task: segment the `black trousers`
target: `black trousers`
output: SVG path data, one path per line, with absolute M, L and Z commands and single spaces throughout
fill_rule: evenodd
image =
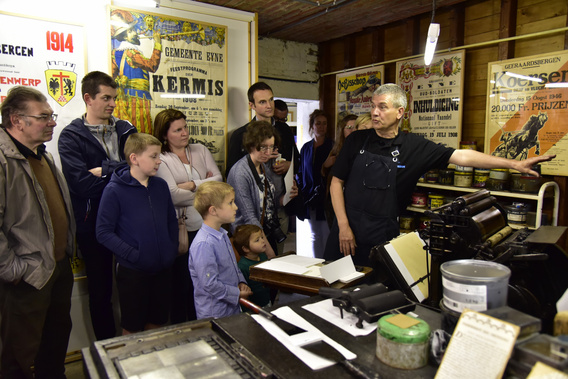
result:
M 111 338 L 116 336 L 116 328 L 112 303 L 113 275 L 113 253 L 105 247 L 96 241 L 95 235 L 90 233 L 77 233 L 77 243 L 85 263 L 86 274 L 88 279 L 89 307 L 92 324 L 96 339 L 101 340 Z
M 44 287 L 39 290 L 23 281 L 16 285 L 4 283 L 3 287 L 5 300 L 2 310 L 1 335 L 3 346 L 1 364 L 2 378 L 43 378 L 54 379 L 65 378 L 65 369 L 64 365 L 72 324 L 70 314 L 73 283 L 73 274 L 68 257 L 58 261 L 52 276 Z M 31 366 L 35 366 L 35 375 L 32 371 Z
M 196 312 L 194 302 L 194 289 L 188 266 L 188 261 L 189 253 L 177 257 L 172 268 L 172 299 L 170 313 L 170 320 L 171 324 L 175 324 L 197 319 L 196 318 Z M 198 231 L 188 231 L 189 243 L 190 246 Z

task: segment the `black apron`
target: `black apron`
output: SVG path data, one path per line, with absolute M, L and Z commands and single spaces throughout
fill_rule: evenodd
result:
M 398 206 L 396 188 L 396 180 L 399 150 L 397 145 L 391 145 L 389 155 L 385 156 L 371 153 L 366 150 L 368 137 L 355 160 L 344 190 L 345 205 L 350 227 L 354 234 L 357 245 L 361 247 L 372 247 L 390 240 L 399 235 L 399 226 L 397 221 L 398 213 Z

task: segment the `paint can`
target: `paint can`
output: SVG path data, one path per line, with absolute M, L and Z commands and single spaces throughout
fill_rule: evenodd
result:
M 473 179 L 473 176 L 472 172 L 462 171 L 458 171 L 456 170 L 454 174 L 454 186 L 459 187 L 471 187 Z
M 457 312 L 461 312 L 466 308 L 476 311 L 483 311 L 507 305 L 508 282 L 511 275 L 511 270 L 507 267 L 501 264 L 493 262 L 469 259 L 444 262 L 440 268 L 442 274 L 443 296 L 444 305 L 448 308 Z
M 376 355 L 379 360 L 389 366 L 402 369 L 417 369 L 424 366 L 428 363 L 429 349 L 430 326 L 424 320 L 403 314 L 390 314 L 380 318 L 377 325 L 377 336 Z

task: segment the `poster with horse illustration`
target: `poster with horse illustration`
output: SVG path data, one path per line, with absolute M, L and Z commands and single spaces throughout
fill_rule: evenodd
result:
M 568 51 L 559 52 L 489 63 L 486 118 L 485 152 L 497 156 L 520 160 L 536 156 L 556 154 L 557 156 L 553 161 L 542 163 L 541 172 L 545 175 L 568 175 L 568 138 L 565 123 L 568 118 Z

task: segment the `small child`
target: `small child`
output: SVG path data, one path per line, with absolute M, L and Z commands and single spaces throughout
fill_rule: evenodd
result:
M 125 144 L 125 155 L 128 165 L 117 169 L 103 192 L 98 213 L 96 229 L 97 240 L 114 253 L 117 263 L 116 280 L 119 297 L 123 334 L 127 334 L 158 327 L 167 323 L 169 317 L 171 285 L 171 268 L 177 254 L 178 236 L 178 222 L 167 183 L 159 177 L 154 177 L 160 164 L 161 143 L 153 136 L 142 133 L 135 133 L 130 136 Z
M 237 226 L 233 237 L 233 241 L 235 248 L 241 257 L 238 263 L 238 265 L 249 285 L 253 293 L 249 298 L 250 301 L 262 307 L 270 304 L 270 291 L 262 283 L 250 279 L 250 266 L 267 260 L 266 252 L 267 242 L 260 226 L 251 224 Z
M 248 298 L 252 293 L 237 265 L 233 249 L 226 230 L 220 227 L 224 224 L 231 223 L 235 221 L 237 207 L 234 202 L 235 194 L 234 190 L 228 183 L 214 181 L 201 184 L 196 191 L 194 202 L 194 207 L 200 214 L 204 221 L 200 229 L 191 244 L 188 264 L 194 287 L 194 296 L 197 319 L 212 317 L 217 318 L 228 316 L 240 313 L 239 298 Z

